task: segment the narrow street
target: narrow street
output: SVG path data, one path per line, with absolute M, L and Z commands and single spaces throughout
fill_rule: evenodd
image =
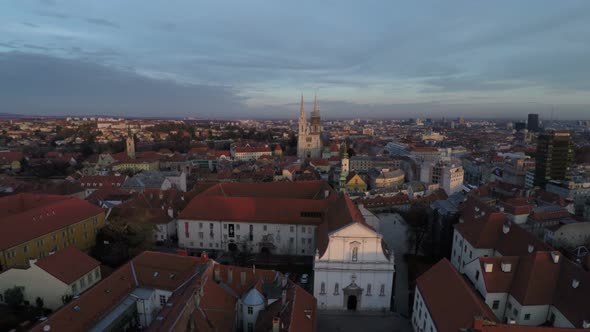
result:
M 395 297 L 394 307 L 394 311 L 403 316 L 408 317 L 409 310 L 408 305 L 408 269 L 403 257 L 407 250 L 406 245 L 406 225 L 402 218 L 399 214 L 385 213 L 377 215 L 380 219 L 380 232 L 383 236 L 390 249 L 394 251 L 396 272 L 395 287 L 394 293 Z

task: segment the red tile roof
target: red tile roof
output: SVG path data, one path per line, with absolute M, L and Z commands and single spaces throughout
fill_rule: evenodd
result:
M 4 152 L 0 152 L 0 163 L 2 162 L 6 162 L 21 161 L 24 157 L 24 155 L 22 153 L 18 152 L 2 151 Z
M 317 238 L 319 251 L 323 254 L 328 245 L 328 233 L 354 222 L 360 223 L 369 228 L 355 204 L 345 194 L 336 194 L 324 181 L 310 181 L 308 182 L 282 182 L 246 184 L 242 183 L 216 185 L 196 196 L 180 214 L 178 219 L 201 220 L 228 220 L 248 222 L 261 222 L 307 224 L 319 225 Z M 318 218 L 303 217 L 302 212 L 315 212 L 319 214 Z M 325 196 L 326 190 L 330 194 L 326 200 Z
M 561 268 L 559 274 L 559 278 L 554 289 L 554 294 L 552 302 L 567 319 L 577 327 L 581 327 L 584 320 L 590 321 L 590 306 L 588 306 L 588 299 L 590 299 L 590 273 L 575 263 L 561 256 Z M 575 289 L 572 284 L 575 279 L 580 283 Z M 543 270 L 541 273 L 545 273 Z
M 468 199 L 463 210 L 463 223 L 456 224 L 455 228 L 470 244 L 476 248 L 483 248 L 494 249 L 506 256 L 518 256 L 528 254 L 528 246 L 532 244 L 535 251 L 552 251 L 551 247 L 546 244 L 535 236 L 522 228 L 516 224 L 508 222 L 508 218 L 504 213 L 496 211 L 492 208 L 482 203 L 473 197 Z M 504 225 L 508 225 L 508 233 L 504 233 Z
M 359 209 L 350 199 L 346 194 L 339 194 L 335 202 L 330 204 L 325 213 L 324 220 L 318 227 L 316 231 L 316 237 L 317 249 L 321 257 L 327 249 L 329 242 L 329 234 L 334 231 L 353 223 L 358 223 L 372 230 L 374 230 L 371 226 L 367 224 Z
M 528 255 L 520 256 L 518 265 L 510 293 L 521 305 L 536 305 L 551 304 L 554 290 L 559 275 L 561 258 L 557 264 L 553 262 L 550 252 L 540 252 L 538 251 Z
M 474 317 L 485 317 L 495 321 L 495 315 L 491 310 L 473 291 L 462 276 L 458 273 L 446 258 L 441 260 L 416 280 L 417 287 L 424 300 L 424 302 L 439 332 L 457 332 L 472 325 Z M 448 305 L 452 300 L 452 310 Z
M 324 211 L 326 206 L 326 202 L 319 200 L 310 200 L 279 198 L 253 197 L 234 197 L 212 196 L 197 196 L 190 203 L 179 215 L 179 219 L 200 220 L 217 220 L 232 221 L 255 222 L 290 223 L 297 223 L 318 224 L 320 220 L 302 218 L 301 212 L 316 212 L 320 213 Z
M 31 194 L 24 193 L 0 198 L 0 210 L 3 211 L 0 220 L 0 226 L 3 230 L 0 234 L 0 249 L 6 249 L 60 229 L 105 212 L 104 210 L 78 198 L 66 196 Z
M 43 331 L 45 326 L 49 325 L 52 331 L 85 331 L 93 326 L 137 287 L 139 286 L 170 290 L 176 289 L 188 280 L 195 272 L 200 261 L 194 257 L 180 256 L 155 252 L 144 252 L 126 264 L 85 292 L 77 299 L 75 299 L 55 312 L 45 321 L 35 326 L 31 331 Z M 174 278 L 170 277 L 174 272 Z
M 92 271 L 97 267 L 100 266 L 100 262 L 82 252 L 74 246 L 70 246 L 34 263 L 39 267 L 66 284 L 70 284 Z
M 489 293 L 508 293 L 512 285 L 513 278 L 516 272 L 518 265 L 519 257 L 509 256 L 505 256 L 501 257 L 480 257 L 479 260 L 486 291 Z M 511 265 L 509 272 L 504 272 L 501 265 L 506 263 Z M 485 268 L 486 264 L 492 264 L 492 272 L 486 272 Z

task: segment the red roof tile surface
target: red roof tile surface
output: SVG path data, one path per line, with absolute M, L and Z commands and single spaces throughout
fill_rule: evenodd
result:
M 3 214 L 0 218 L 0 226 L 3 230 L 0 234 L 0 249 L 6 249 L 60 229 L 105 212 L 103 210 L 85 201 L 78 198 L 66 196 L 33 194 L 24 193 L 0 198 L 0 210 Z
M 100 266 L 100 262 L 82 252 L 74 246 L 69 246 L 47 257 L 36 262 L 36 265 L 64 283 L 69 285 L 92 271 L 97 267 Z
M 475 317 L 485 317 L 489 319 L 495 320 L 495 315 L 486 304 L 477 297 L 465 280 L 454 268 L 447 259 L 442 259 L 429 270 L 416 279 L 416 283 L 425 304 L 439 332 L 457 332 L 464 328 L 471 326 Z M 452 300 L 452 309 L 449 306 Z

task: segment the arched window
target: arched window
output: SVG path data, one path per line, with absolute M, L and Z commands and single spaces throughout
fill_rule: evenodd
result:
M 352 250 L 352 260 L 353 262 L 357 262 L 358 260 L 358 247 L 353 247 Z
M 336 283 L 334 289 L 334 295 L 338 295 L 339 293 L 339 285 L 340 284 Z
M 385 296 L 385 286 L 386 285 L 382 284 L 380 290 L 380 294 L 378 295 L 382 296 Z
M 323 281 L 321 284 L 320 294 L 325 294 L 325 284 Z
M 367 291 L 366 295 L 369 296 L 371 296 L 371 285 L 370 282 L 367 286 Z

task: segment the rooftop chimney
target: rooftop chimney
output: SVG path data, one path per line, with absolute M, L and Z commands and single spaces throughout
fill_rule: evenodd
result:
M 503 227 L 502 231 L 503 231 L 504 234 L 508 234 L 510 230 L 510 226 L 508 224 L 504 224 Z
M 281 303 L 284 306 L 286 304 L 287 300 L 287 291 L 288 290 L 284 289 L 282 290 Z
M 240 273 L 241 283 L 242 286 L 245 285 L 246 281 L 246 273 L 247 272 L 243 271 Z
M 280 330 L 280 318 L 278 317 L 274 317 L 272 323 L 272 332 L 279 332 Z
M 230 267 L 230 269 L 228 269 L 228 282 L 231 283 L 233 282 L 233 271 Z
M 534 246 L 531 244 L 529 244 L 528 247 L 528 249 L 527 249 L 529 253 L 532 253 L 534 250 Z

